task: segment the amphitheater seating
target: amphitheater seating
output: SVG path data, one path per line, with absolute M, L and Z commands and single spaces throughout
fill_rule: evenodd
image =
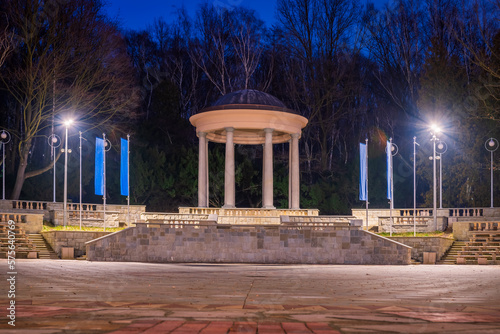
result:
M 470 223 L 470 240 L 463 246 L 461 251 L 458 252 L 457 260 L 457 264 L 500 264 L 500 231 L 498 222 L 483 222 L 479 223 Z
M 38 258 L 38 251 L 35 246 L 28 237 L 23 228 L 18 225 L 16 225 L 14 229 L 10 229 L 8 222 L 2 221 L 0 223 L 0 258 L 8 258 L 9 246 L 9 231 L 14 231 L 15 235 L 14 243 L 16 247 L 15 248 L 15 258 Z

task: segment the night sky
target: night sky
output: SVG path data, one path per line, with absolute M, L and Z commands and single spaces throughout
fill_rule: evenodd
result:
M 189 15 L 193 18 L 199 5 L 207 0 L 111 0 L 107 0 L 108 4 L 107 7 L 109 15 L 114 18 L 118 18 L 123 27 L 138 30 L 145 29 L 147 25 L 153 23 L 154 19 L 161 17 L 165 18 L 168 22 L 174 19 L 176 10 L 184 6 L 187 10 Z M 270 26 L 276 22 L 274 18 L 276 9 L 276 0 L 209 0 L 209 4 L 212 1 L 215 6 L 219 6 L 227 8 L 232 8 L 236 6 L 242 6 L 251 8 L 257 12 L 261 19 L 265 21 L 267 26 Z M 372 0 L 379 9 L 386 0 Z

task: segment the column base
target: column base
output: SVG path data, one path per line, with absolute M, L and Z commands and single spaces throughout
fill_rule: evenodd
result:
M 263 206 L 262 209 L 276 209 L 276 207 L 272 206 Z
M 225 205 L 221 207 L 224 209 L 232 209 L 237 208 L 233 205 Z

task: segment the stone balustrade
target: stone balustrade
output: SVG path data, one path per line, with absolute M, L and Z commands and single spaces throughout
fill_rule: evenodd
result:
M 49 221 L 55 225 L 63 225 L 63 220 L 64 204 L 60 202 L 34 201 L 19 200 L 0 200 L 0 212 L 14 212 L 19 214 L 38 213 L 43 214 L 43 219 Z M 85 223 L 81 223 L 86 226 L 103 226 L 104 214 L 104 207 L 102 204 L 82 203 L 67 203 L 68 225 L 79 225 L 80 221 L 80 212 Z M 140 214 L 146 210 L 145 205 L 128 205 L 106 204 L 106 223 L 107 227 L 125 225 L 126 222 L 132 223 L 140 219 Z
M 12 208 L 14 209 L 35 210 L 47 210 L 48 206 L 48 202 L 38 201 L 31 201 L 17 200 L 13 200 L 12 203 Z
M 219 216 L 243 216 L 250 217 L 248 216 L 269 217 L 278 217 L 282 215 L 295 216 L 319 216 L 319 210 L 315 209 L 275 209 L 253 208 L 233 208 L 229 209 L 223 208 L 210 208 L 188 207 L 179 207 L 179 213 L 184 214 L 215 214 Z
M 212 214 L 194 214 L 170 213 L 150 212 L 142 212 L 139 218 L 143 221 L 147 221 L 151 219 L 158 220 L 192 220 L 190 219 L 205 220 L 213 219 L 217 220 L 216 215 Z
M 35 234 L 40 232 L 43 228 L 43 213 L 27 213 L 5 212 L 0 212 L 0 222 L 6 223 L 10 220 L 16 221 L 16 226 L 20 226 L 26 233 L 31 234 Z

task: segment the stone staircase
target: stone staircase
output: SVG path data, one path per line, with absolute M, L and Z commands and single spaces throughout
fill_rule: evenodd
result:
M 460 251 L 462 251 L 462 248 L 465 247 L 466 243 L 465 241 L 454 241 L 452 245 L 444 255 L 437 263 L 438 264 L 456 264 L 456 259 Z
M 41 234 L 29 234 L 28 237 L 35 246 L 38 251 L 38 258 L 43 259 L 58 259 L 58 255 L 54 252 L 50 246 L 45 240 Z
M 500 264 L 500 230 L 498 230 L 498 223 L 488 223 L 492 225 L 495 224 L 494 228 L 487 228 L 483 230 L 475 230 L 470 233 L 470 240 L 463 246 L 461 251 L 459 251 L 457 258 L 457 264 Z

